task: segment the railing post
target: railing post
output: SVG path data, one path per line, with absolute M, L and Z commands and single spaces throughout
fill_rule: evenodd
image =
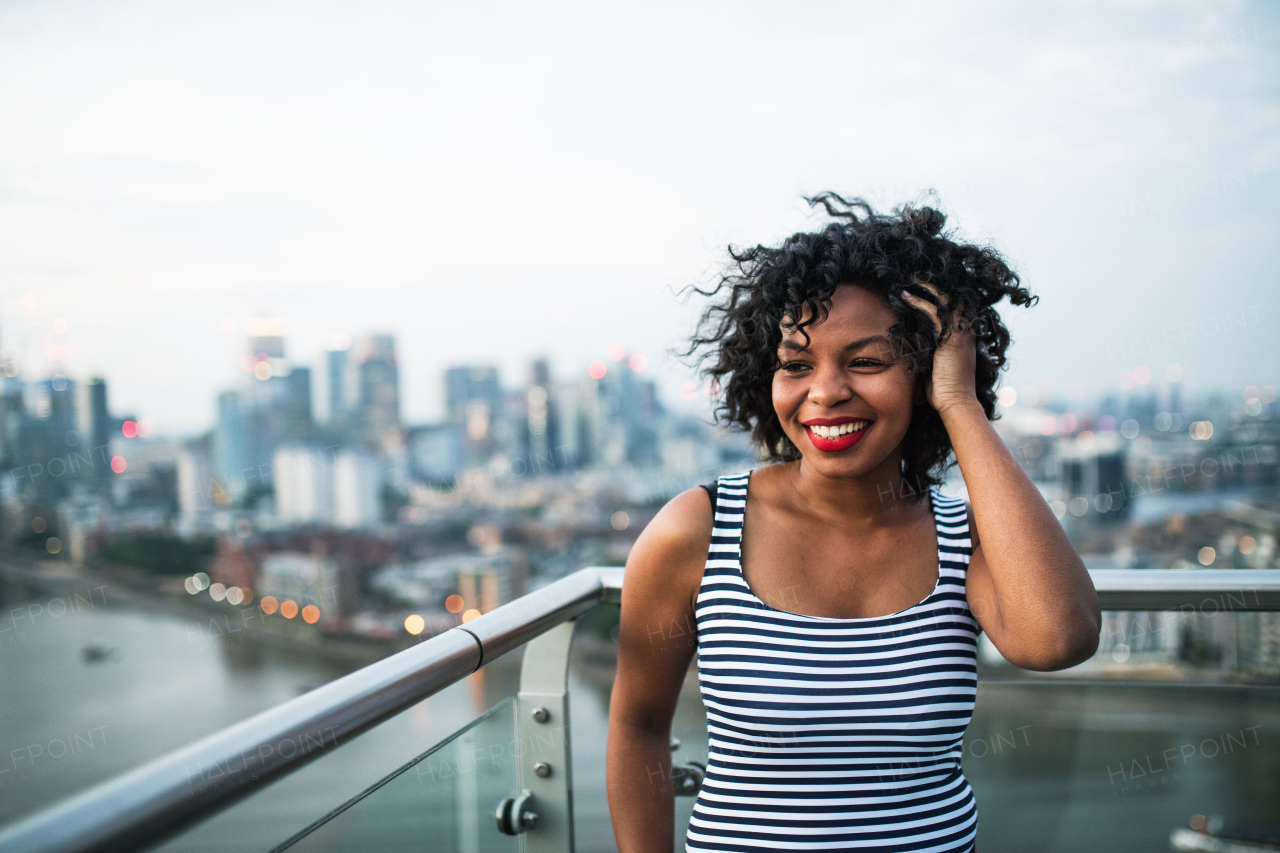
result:
M 519 835 L 524 853 L 572 853 L 574 846 L 569 704 L 567 683 L 569 654 L 575 622 L 568 620 L 528 643 L 524 654 L 516 713 L 517 745 L 520 785 L 534 794 L 533 807 L 538 816 L 538 827 Z

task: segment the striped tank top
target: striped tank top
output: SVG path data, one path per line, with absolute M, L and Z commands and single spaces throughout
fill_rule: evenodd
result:
M 885 853 L 971 851 L 975 845 L 977 815 L 973 793 L 961 770 L 962 741 L 976 698 L 976 643 L 979 627 L 966 605 L 965 582 L 971 548 L 965 502 L 930 491 L 938 543 L 939 572 L 935 588 L 922 602 L 887 617 L 833 618 L 798 615 L 773 608 L 755 596 L 741 574 L 740 547 L 749 473 L 719 479 L 711 545 L 696 604 L 698 674 L 708 720 L 709 748 L 706 775 L 687 830 L 687 851 L 873 850 Z

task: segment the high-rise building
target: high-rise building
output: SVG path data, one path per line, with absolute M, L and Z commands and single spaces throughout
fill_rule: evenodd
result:
M 555 455 L 559 442 L 558 415 L 553 397 L 549 365 L 545 359 L 539 359 L 532 363 L 530 384 L 525 393 L 524 406 L 523 441 L 529 467 L 538 472 L 558 467 L 561 463 Z
M 96 485 L 106 481 L 110 472 L 107 461 L 106 450 L 112 437 L 113 425 L 108 406 L 107 382 L 101 377 L 93 377 L 79 384 L 76 391 L 76 416 L 82 456 L 91 460 L 81 473 L 82 477 Z
M 367 440 L 381 443 L 400 426 L 398 366 L 393 335 L 371 335 L 360 339 L 352 348 L 347 367 L 348 393 L 354 390 L 356 396 L 352 414 L 352 424 L 360 436 Z
M 446 420 L 460 429 L 462 441 L 462 465 L 467 468 L 485 465 L 496 448 L 495 427 L 503 411 L 504 402 L 497 369 L 489 365 L 455 366 L 445 371 Z
M 348 349 L 326 349 L 322 354 L 316 384 L 316 418 L 322 423 L 336 427 L 342 425 L 349 406 L 347 382 Z
M 214 433 L 214 471 L 216 479 L 227 494 L 229 500 L 236 501 L 244 496 L 249 485 L 248 480 L 255 472 L 250 467 L 247 450 L 246 424 L 239 393 L 234 391 L 226 391 L 219 394 L 217 402 L 217 421 Z
M 289 440 L 303 440 L 309 438 L 314 428 L 312 401 L 311 369 L 307 367 L 293 367 L 291 371 L 279 380 L 286 386 L 283 402 L 284 437 Z

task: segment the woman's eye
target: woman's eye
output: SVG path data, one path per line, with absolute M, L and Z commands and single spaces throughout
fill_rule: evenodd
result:
M 870 359 L 857 359 L 852 362 L 851 367 L 862 369 L 876 369 L 884 366 L 882 362 Z
M 789 362 L 784 362 L 779 368 L 785 372 L 794 373 L 801 372 L 807 368 L 806 363 L 795 361 L 791 361 Z

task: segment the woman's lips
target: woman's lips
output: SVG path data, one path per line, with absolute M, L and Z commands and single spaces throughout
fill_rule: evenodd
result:
M 806 425 L 805 431 L 814 447 L 823 452 L 838 452 L 849 448 L 861 440 L 873 423 L 868 420 L 860 429 L 832 438 L 822 436 L 815 432 L 812 426 Z

